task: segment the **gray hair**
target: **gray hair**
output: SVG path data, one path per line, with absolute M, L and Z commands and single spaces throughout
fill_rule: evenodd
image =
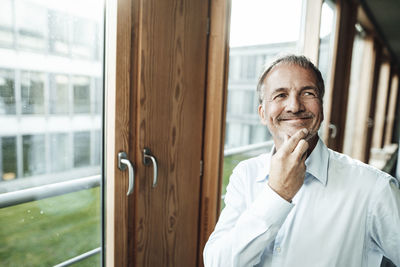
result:
M 266 77 L 271 70 L 277 65 L 281 63 L 296 65 L 308 70 L 312 70 L 315 74 L 318 91 L 318 96 L 322 104 L 323 95 L 324 97 L 325 88 L 323 79 L 321 73 L 317 67 L 306 57 L 301 55 L 296 55 L 290 54 L 292 55 L 286 55 L 279 58 L 274 61 L 264 70 L 259 79 L 257 87 L 257 92 L 259 100 L 259 104 L 262 104 L 264 98 L 263 93 L 262 87 Z

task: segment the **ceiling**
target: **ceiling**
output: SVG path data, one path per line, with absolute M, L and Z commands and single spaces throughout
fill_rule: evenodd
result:
M 361 4 L 373 23 L 380 36 L 383 40 L 388 46 L 389 51 L 395 56 L 395 60 L 400 64 L 400 0 L 361 0 Z

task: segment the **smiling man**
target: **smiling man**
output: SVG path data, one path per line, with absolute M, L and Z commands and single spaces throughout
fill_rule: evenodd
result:
M 289 55 L 276 60 L 262 74 L 257 87 L 259 98 L 258 112 L 262 123 L 267 126 L 272 135 L 275 146 L 270 153 L 241 162 L 232 173 L 225 198 L 225 207 L 221 214 L 218 222 L 204 249 L 204 261 L 206 266 L 298 266 L 303 267 L 346 266 L 379 266 L 384 255 L 400 267 L 400 193 L 397 182 L 393 177 L 358 161 L 328 149 L 318 137 L 318 130 L 323 119 L 322 101 L 324 93 L 324 84 L 319 70 L 306 58 L 302 56 Z

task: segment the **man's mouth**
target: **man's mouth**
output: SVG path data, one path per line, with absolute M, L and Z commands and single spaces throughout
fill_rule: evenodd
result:
M 279 116 L 278 121 L 302 121 L 314 118 L 311 116 L 292 116 L 290 117 L 280 117 Z

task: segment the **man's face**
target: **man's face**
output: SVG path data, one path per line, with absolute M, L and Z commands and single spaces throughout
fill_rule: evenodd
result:
M 273 68 L 268 74 L 265 79 L 261 89 L 264 93 L 263 103 L 258 108 L 258 112 L 260 116 L 262 123 L 268 127 L 273 137 L 275 145 L 278 149 L 288 137 L 290 137 L 299 130 L 303 128 L 308 129 L 309 134 L 305 140 L 317 142 L 317 132 L 323 119 L 323 114 L 322 103 L 319 97 L 315 75 L 312 70 L 308 70 L 293 64 L 280 63 Z

